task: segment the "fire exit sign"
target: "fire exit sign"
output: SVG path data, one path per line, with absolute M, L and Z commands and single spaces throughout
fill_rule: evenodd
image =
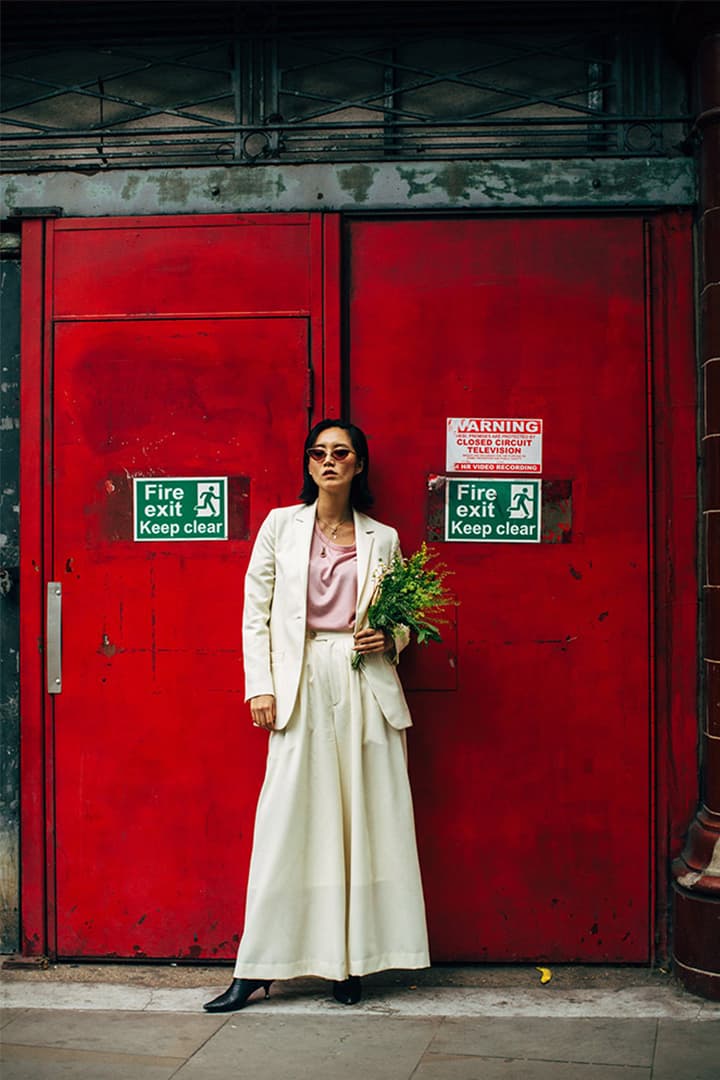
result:
M 228 538 L 228 518 L 227 477 L 134 477 L 134 541 L 189 540 L 224 540 Z
M 445 541 L 498 542 L 541 542 L 541 481 L 537 479 L 497 480 L 491 477 L 480 479 L 446 479 Z

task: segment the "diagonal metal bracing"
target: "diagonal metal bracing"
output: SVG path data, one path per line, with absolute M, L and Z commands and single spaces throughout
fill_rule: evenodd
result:
M 91 160 L 107 168 L 117 163 L 284 160 L 305 161 L 410 158 L 541 155 L 570 144 L 574 154 L 661 154 L 673 151 L 664 141 L 666 129 L 677 134 L 686 117 L 680 110 L 660 115 L 658 91 L 665 69 L 656 34 L 626 33 L 598 24 L 539 33 L 513 38 L 505 30 L 479 34 L 477 28 L 446 27 L 435 36 L 426 24 L 421 33 L 364 30 L 362 37 L 346 31 L 331 38 L 318 32 L 281 34 L 229 32 L 190 44 L 186 39 L 170 54 L 136 48 L 142 37 L 109 47 L 84 43 L 36 48 L 7 57 L 5 70 L 9 78 L 39 91 L 7 106 L 0 119 L 8 129 L 2 136 L 4 168 L 70 166 Z M 76 49 L 82 50 L 84 74 L 95 57 L 99 73 L 93 78 L 50 78 L 43 68 L 52 62 L 56 69 Z M 90 121 L 80 105 L 75 119 L 70 106 L 55 125 L 46 113 L 68 93 L 97 103 L 99 117 Z M 476 41 L 480 57 L 444 69 L 449 47 L 462 50 Z M 414 62 L 408 49 L 435 50 L 437 63 Z M 363 122 L 332 121 L 332 112 L 369 113 Z M 104 107 L 132 109 L 132 116 L 103 116 Z M 260 130 L 265 138 L 252 153 L 247 137 Z M 208 115 L 205 105 L 228 103 L 220 116 Z M 226 49 L 227 65 L 202 59 Z M 281 62 L 283 45 L 295 51 L 290 63 Z M 435 90 L 442 94 L 442 113 L 432 101 Z M 151 127 L 153 117 L 177 122 Z M 641 110 L 632 97 L 643 89 Z M 123 92 L 113 92 L 113 83 L 123 80 Z M 152 100 L 148 100 L 147 79 L 152 76 Z M 122 62 L 117 70 L 104 70 L 110 62 Z
M 224 126 L 225 121 L 188 111 L 188 105 L 199 105 L 231 97 L 231 87 L 223 92 L 196 99 L 150 108 L 135 99 L 127 98 L 104 91 L 94 90 L 87 85 L 59 89 L 57 93 L 50 94 L 34 99 L 34 102 L 50 100 L 70 94 L 75 94 L 100 101 L 125 105 L 137 110 L 136 115 L 107 120 L 102 120 L 91 125 L 91 129 L 106 130 L 118 125 L 130 123 L 156 115 L 167 114 L 211 125 Z M 2 115 L 2 121 L 22 125 L 29 122 L 13 118 L 11 114 L 14 110 L 27 107 L 20 103 Z M 71 134 L 73 128 L 50 127 L 44 124 L 44 129 L 58 133 Z
M 16 72 L 9 73 L 10 77 L 16 80 L 50 88 L 48 93 L 36 95 L 21 102 L 16 102 L 2 114 L 2 119 L 20 124 L 25 121 L 13 119 L 12 112 L 68 94 L 75 94 L 95 99 L 99 101 L 125 105 L 139 111 L 134 116 L 96 122 L 94 128 L 111 127 L 116 124 L 130 122 L 165 113 L 215 125 L 222 125 L 223 121 L 189 111 L 189 107 L 223 99 L 231 96 L 230 69 L 200 67 L 183 62 L 179 64 L 175 58 L 158 58 L 117 71 L 106 77 L 106 81 L 113 81 L 151 70 L 161 65 L 171 67 L 177 66 L 224 76 L 228 79 L 228 85 L 218 92 L 200 97 L 193 97 L 152 107 L 138 99 L 126 97 L 96 87 L 104 81 L 102 76 L 82 83 L 62 84 L 35 76 L 31 76 Z M 59 131 L 59 127 L 51 128 L 45 125 L 45 129 Z

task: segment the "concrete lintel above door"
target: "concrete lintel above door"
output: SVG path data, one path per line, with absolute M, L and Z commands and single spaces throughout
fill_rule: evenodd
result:
M 81 172 L 64 171 L 6 175 L 0 179 L 0 214 L 10 216 L 16 207 L 59 205 L 67 216 L 330 210 L 336 211 L 562 209 L 605 209 L 690 206 L 696 202 L 696 165 L 690 157 L 669 158 L 515 159 L 291 165 L 271 165 Z

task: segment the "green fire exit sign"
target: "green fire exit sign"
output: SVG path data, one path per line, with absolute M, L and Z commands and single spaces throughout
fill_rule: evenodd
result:
M 488 477 L 481 479 L 446 479 L 445 541 L 498 542 L 540 542 L 541 481 L 537 479 L 521 479 L 503 480 Z
M 134 477 L 134 541 L 189 540 L 224 540 L 228 538 L 227 489 L 227 477 Z

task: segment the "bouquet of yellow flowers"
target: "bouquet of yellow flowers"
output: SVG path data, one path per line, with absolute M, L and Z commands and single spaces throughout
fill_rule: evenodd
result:
M 437 562 L 432 568 L 428 564 L 434 558 L 424 542 L 414 554 L 406 558 L 396 555 L 389 565 L 382 567 L 378 574 L 377 586 L 368 610 L 367 620 L 370 627 L 393 635 L 397 628 L 403 626 L 416 633 L 419 644 L 442 640 L 438 626 L 428 621 L 427 615 L 432 612 L 436 622 L 448 621 L 443 618 L 438 619 L 434 613 L 440 613 L 454 602 L 444 583 L 449 572 L 443 563 Z M 352 658 L 352 668 L 357 669 L 363 665 L 363 655 L 355 653 Z

